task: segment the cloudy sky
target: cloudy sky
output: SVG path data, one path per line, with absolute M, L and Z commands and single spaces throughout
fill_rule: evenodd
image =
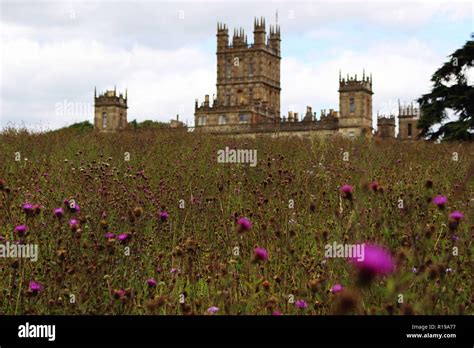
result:
M 302 2 L 286 1 L 175 1 L 76 1 L 0 0 L 0 128 L 11 125 L 47 130 L 86 120 L 93 121 L 93 97 L 94 85 L 100 91 L 117 87 L 118 92 L 128 88 L 129 105 L 128 119 L 167 121 L 179 113 L 182 119 L 193 125 L 194 99 L 202 101 L 205 94 L 215 94 L 216 70 L 216 25 L 218 21 L 226 23 L 232 32 L 234 27 L 242 27 L 253 42 L 252 28 L 254 16 L 265 16 L 267 25 L 274 23 L 277 10 L 282 35 L 281 90 L 282 115 L 289 111 L 304 112 L 308 104 L 319 114 L 322 108 L 338 108 L 338 72 L 362 75 L 362 69 L 373 73 L 374 89 L 373 113 L 392 113 L 396 111 L 398 98 L 408 103 L 430 90 L 430 76 L 454 50 L 462 46 L 474 31 L 474 1 L 306 1 Z

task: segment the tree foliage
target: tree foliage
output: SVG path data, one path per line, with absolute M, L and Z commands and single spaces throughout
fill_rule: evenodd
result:
M 420 104 L 422 114 L 418 123 L 418 128 L 422 129 L 421 136 L 433 140 L 439 139 L 448 140 L 474 140 L 474 87 L 468 83 L 467 72 L 474 64 L 474 41 L 469 41 L 462 47 L 449 56 L 449 60 L 440 67 L 432 76 L 433 87 L 431 92 L 422 96 L 418 101 Z M 454 120 L 450 119 L 448 112 L 449 109 L 453 111 L 455 116 Z

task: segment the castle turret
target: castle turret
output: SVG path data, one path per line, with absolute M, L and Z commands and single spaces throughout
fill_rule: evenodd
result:
M 265 46 L 266 35 L 265 24 L 265 20 L 263 17 L 259 19 L 257 18 L 254 19 L 254 32 L 253 30 L 254 38 L 254 45 L 257 47 L 261 47 Z
M 339 121 L 340 133 L 349 136 L 356 136 L 362 134 L 371 134 L 372 126 L 372 97 L 373 93 L 372 88 L 372 76 L 365 76 L 365 70 L 361 80 L 358 79 L 356 74 L 353 78 L 348 75 L 346 79 L 342 78 L 340 72 L 339 77 L 339 92 L 340 96 L 339 115 L 340 119 Z
M 279 25 L 276 24 L 275 26 L 270 25 L 270 26 L 269 47 L 275 51 L 278 55 L 280 52 L 280 41 L 281 43 L 280 34 L 280 29 Z
M 421 132 L 421 130 L 417 128 L 417 124 L 419 119 L 421 115 L 421 111 L 419 107 L 415 107 L 412 103 L 408 105 L 401 105 L 399 100 L 399 113 L 398 117 L 399 121 L 399 129 L 398 138 L 402 140 L 413 140 L 418 139 Z
M 391 115 L 387 116 L 382 115 L 377 117 L 377 131 L 376 135 L 379 137 L 384 138 L 395 138 L 395 116 Z
M 101 132 L 112 132 L 127 129 L 127 93 L 124 97 L 122 94 L 117 95 L 116 87 L 114 90 L 109 90 L 102 94 L 97 95 L 96 88 L 94 91 L 94 104 L 95 108 L 94 125 L 95 129 Z
M 217 45 L 218 51 L 223 50 L 227 48 L 229 44 L 229 40 L 228 29 L 226 25 L 222 23 L 218 23 L 217 26 L 217 35 L 216 33 L 217 39 Z
M 217 24 L 217 92 L 212 104 L 206 101 L 201 104 L 195 104 L 195 124 L 199 126 L 205 126 L 239 124 L 246 122 L 251 123 L 260 123 L 279 122 L 280 116 L 280 31 L 278 26 L 272 27 L 268 44 L 266 42 L 265 20 L 261 18 L 254 18 L 254 43 L 249 45 L 244 30 L 240 28 L 233 31 L 232 42 L 229 46 L 229 38 L 227 26 L 221 23 Z

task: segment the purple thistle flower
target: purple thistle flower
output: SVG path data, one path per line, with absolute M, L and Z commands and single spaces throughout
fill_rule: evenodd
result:
M 340 190 L 344 197 L 350 200 L 352 199 L 353 188 L 352 186 L 348 184 L 344 184 L 344 185 L 340 187 Z
M 364 256 L 362 261 L 357 258 L 358 257 L 353 257 L 348 260 L 357 268 L 362 271 L 366 271 L 371 274 L 388 274 L 393 272 L 395 268 L 394 262 L 392 258 L 391 253 L 386 249 L 380 246 L 372 244 L 362 244 Z
M 300 299 L 295 302 L 295 306 L 299 309 L 305 309 L 309 306 L 308 305 L 305 300 Z
M 157 281 L 153 278 L 151 278 L 146 281 L 148 286 L 151 287 L 155 287 L 157 285 Z
M 343 289 L 343 285 L 339 284 L 341 283 L 337 283 L 332 286 L 330 291 L 334 294 L 341 292 Z
M 79 222 L 75 219 L 71 219 L 69 222 L 69 226 L 72 231 L 76 231 L 77 230 L 79 226 Z
M 441 210 L 445 206 L 448 200 L 446 196 L 441 195 L 437 195 L 437 196 L 433 198 L 433 203 L 439 207 Z
M 237 224 L 239 228 L 239 230 L 245 231 L 249 231 L 252 227 L 252 224 L 250 220 L 244 217 L 242 217 L 238 219 Z
M 29 203 L 24 203 L 26 204 L 23 204 L 22 208 L 25 214 L 33 214 L 34 212 L 34 207 L 33 205 Z
M 256 247 L 254 251 L 254 256 L 257 261 L 267 261 L 268 259 L 268 254 L 267 250 L 261 247 Z
M 219 308 L 215 306 L 212 306 L 208 308 L 207 311 L 209 313 L 214 314 L 219 311 Z
M 175 274 L 179 273 L 179 269 L 177 268 L 172 268 L 170 271 L 170 273 Z
M 113 239 L 115 238 L 115 234 L 113 233 L 107 232 L 109 233 L 105 233 L 104 237 L 108 239 Z
M 38 282 L 34 281 L 30 281 L 29 283 L 29 287 L 30 291 L 34 293 L 38 293 L 42 291 L 43 291 L 43 285 Z
M 352 186 L 348 184 L 345 184 L 340 188 L 341 192 L 348 194 L 346 193 L 352 193 L 353 188 Z
M 80 206 L 76 203 L 72 203 L 74 204 L 69 205 L 69 208 L 72 213 L 79 213 L 80 211 Z
M 464 218 L 464 214 L 462 212 L 458 211 L 456 211 L 452 212 L 449 216 L 450 219 L 460 222 L 459 221 Z
M 160 212 L 159 216 L 161 221 L 163 222 L 167 221 L 169 217 L 169 213 L 167 211 L 163 211 L 161 212 Z
M 64 212 L 63 208 L 56 208 L 55 210 L 54 208 L 53 214 L 58 218 L 62 218 L 64 216 Z
M 29 228 L 25 225 L 19 225 L 15 227 L 14 231 L 20 236 L 24 236 L 28 229 Z
M 124 242 L 128 241 L 131 237 L 130 233 L 122 233 L 117 236 L 117 238 L 120 242 Z

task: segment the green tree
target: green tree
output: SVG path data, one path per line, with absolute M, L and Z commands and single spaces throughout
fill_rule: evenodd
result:
M 467 73 L 468 69 L 473 67 L 474 63 L 474 41 L 469 41 L 462 47 L 449 56 L 449 61 L 443 64 L 434 74 L 431 79 L 433 83 L 432 91 L 418 99 L 421 108 L 422 114 L 418 123 L 418 128 L 422 129 L 421 135 L 431 140 L 441 139 L 446 140 L 474 140 L 474 87 L 468 84 Z M 454 111 L 455 119 L 447 122 L 448 118 L 447 108 Z

